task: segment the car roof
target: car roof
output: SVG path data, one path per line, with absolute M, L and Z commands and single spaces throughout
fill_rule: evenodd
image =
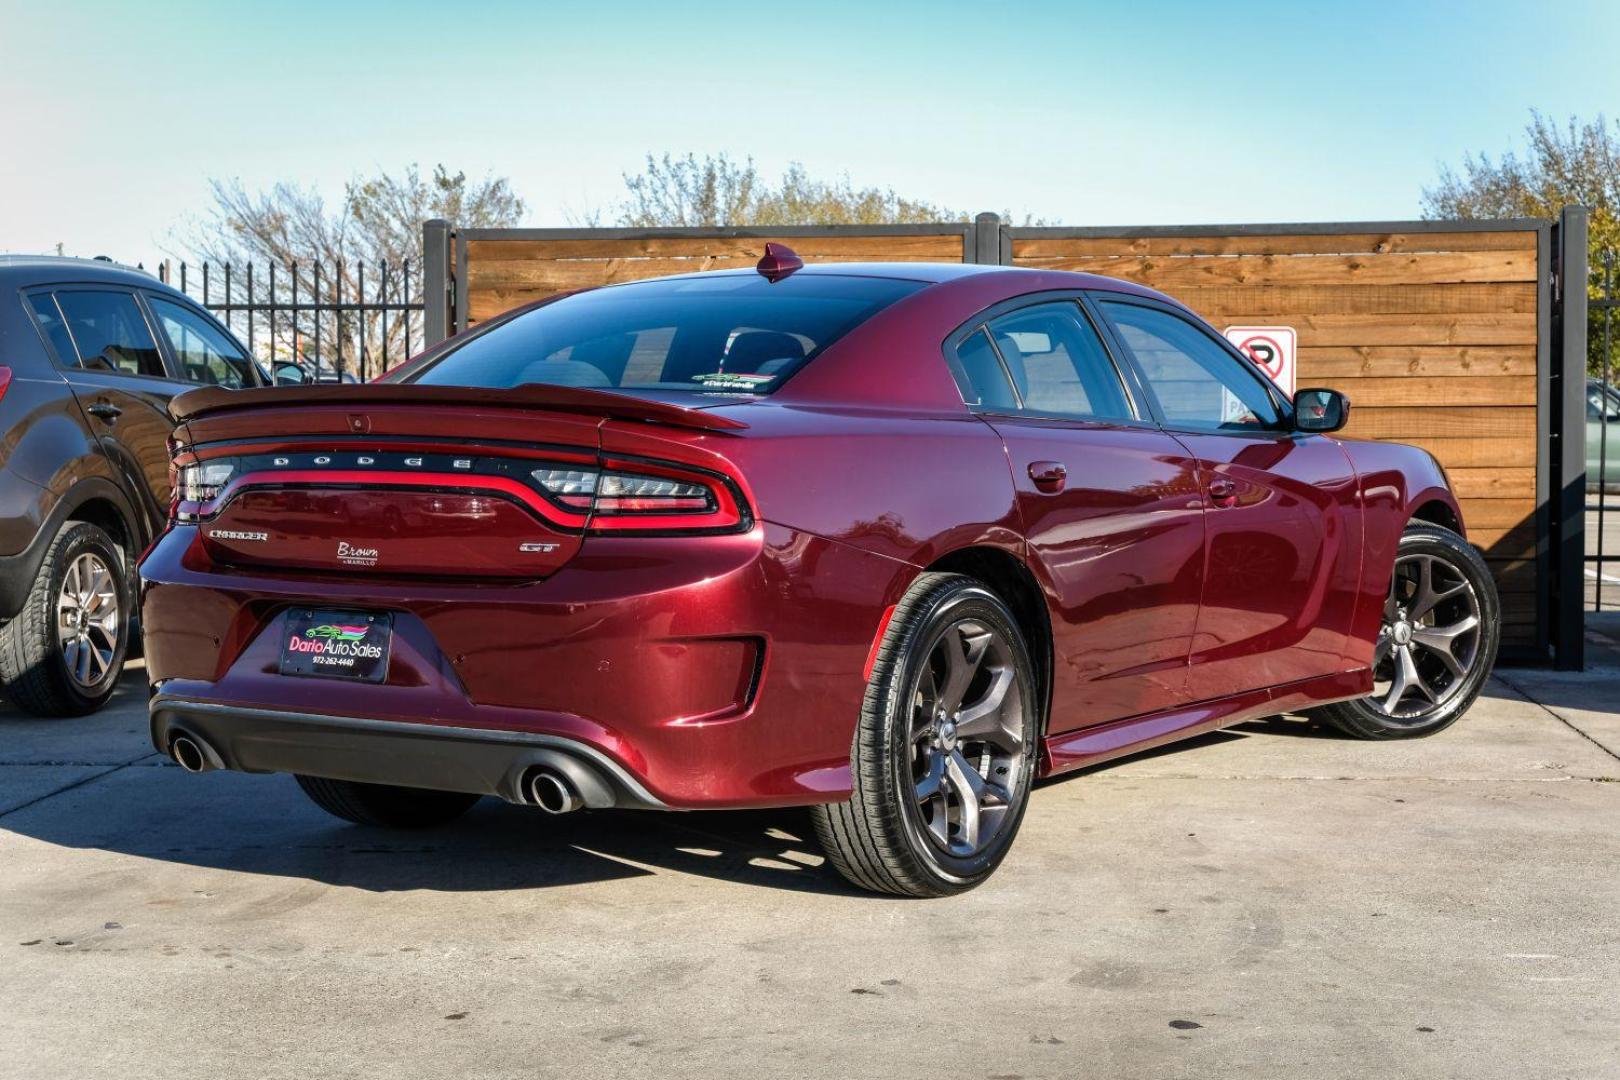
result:
M 153 274 L 143 270 L 106 260 L 42 255 L 0 255 L 0 282 L 11 287 L 27 287 L 32 285 L 78 283 L 103 283 L 154 287 L 167 290 Z

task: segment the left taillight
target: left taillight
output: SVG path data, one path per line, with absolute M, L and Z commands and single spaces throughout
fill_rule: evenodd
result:
M 13 376 L 12 369 L 8 366 L 0 365 L 0 399 L 3 399 L 11 381 Z
M 170 517 L 174 521 L 191 521 L 197 518 L 197 511 L 205 504 L 212 503 L 220 494 L 236 472 L 236 461 L 218 459 L 171 466 L 171 481 L 173 489 Z

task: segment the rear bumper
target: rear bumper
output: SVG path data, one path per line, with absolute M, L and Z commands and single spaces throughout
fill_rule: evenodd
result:
M 363 782 L 491 795 L 522 804 L 525 776 L 539 767 L 566 774 L 591 808 L 669 809 L 623 767 L 584 742 L 545 734 L 493 731 L 240 707 L 174 697 L 159 693 L 150 702 L 152 745 L 166 755 L 174 738 L 184 733 L 203 746 L 207 767 L 249 772 L 284 772 Z
M 142 619 L 149 677 L 158 691 L 153 708 L 154 734 L 166 750 L 165 728 L 196 716 L 197 736 L 226 744 L 219 752 L 224 767 L 507 794 L 514 747 L 584 747 L 637 784 L 653 804 L 682 809 L 803 805 L 848 797 L 850 744 L 865 688 L 863 666 L 881 615 L 915 577 L 915 567 L 841 543 L 763 523 L 748 534 L 679 539 L 592 538 L 565 567 L 542 581 L 508 583 L 253 571 L 214 564 L 190 527 L 171 530 L 142 561 Z M 392 614 L 392 645 L 382 683 L 280 675 L 279 660 L 287 612 L 309 606 Z M 400 735 L 375 753 L 370 735 Z M 453 763 L 433 762 L 442 746 Z

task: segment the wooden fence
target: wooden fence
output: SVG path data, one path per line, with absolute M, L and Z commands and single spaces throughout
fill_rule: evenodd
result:
M 1457 492 L 1472 541 L 1486 552 L 1502 593 L 1504 642 L 1513 648 L 1534 646 L 1537 620 L 1537 354 L 1541 232 L 1535 227 L 1441 232 L 1426 223 L 1422 231 L 1387 229 L 1323 232 L 1202 233 L 1197 231 L 1076 235 L 1061 230 L 1009 229 L 1006 260 L 1014 265 L 1089 272 L 1133 281 L 1173 295 L 1215 325 L 1288 325 L 1299 334 L 1298 385 L 1328 385 L 1347 393 L 1353 404 L 1348 436 L 1408 442 L 1429 449 L 1445 466 Z
M 1544 661 L 1554 640 L 1556 537 L 1570 542 L 1567 521 L 1553 521 L 1558 464 L 1550 450 L 1564 358 L 1554 347 L 1557 225 L 1547 220 L 1113 229 L 1011 227 L 985 214 L 972 224 L 737 230 L 451 230 L 442 222 L 428 225 L 429 275 L 437 259 L 446 333 L 558 291 L 696 270 L 753 265 L 768 239 L 786 243 L 808 261 L 964 261 L 1083 271 L 1139 282 L 1177 297 L 1219 328 L 1231 325 L 1288 325 L 1299 333 L 1299 385 L 1328 385 L 1348 393 L 1354 405 L 1348 435 L 1413 443 L 1431 451 L 1444 464 L 1460 499 L 1471 539 L 1485 552 L 1502 591 L 1504 655 Z M 436 285 L 429 281 L 430 327 Z

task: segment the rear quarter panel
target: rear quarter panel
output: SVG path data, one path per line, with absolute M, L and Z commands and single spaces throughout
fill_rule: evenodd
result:
M 994 430 L 962 409 L 955 412 L 900 414 L 845 406 L 823 408 L 756 404 L 730 411 L 751 426 L 738 435 L 659 431 L 655 436 L 627 423 L 611 421 L 602 427 L 603 450 L 668 458 L 672 444 L 683 447 L 688 460 L 742 475 L 750 503 L 761 520 L 842 543 L 917 567 L 964 546 L 983 544 L 1022 552 L 1006 450 Z

